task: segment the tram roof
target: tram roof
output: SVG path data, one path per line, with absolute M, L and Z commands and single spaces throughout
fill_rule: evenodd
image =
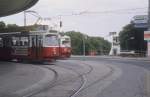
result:
M 8 28 L 4 28 L 0 29 L 0 33 L 7 33 L 20 32 L 25 32 L 36 31 L 34 32 L 39 31 L 44 31 L 42 32 L 48 31 L 48 30 L 51 32 L 56 33 L 58 32 L 56 30 L 49 30 L 49 28 L 48 27 L 48 25 L 31 25 L 29 26 L 21 26 Z
M 37 29 L 40 27 L 41 28 L 41 25 L 32 25 L 30 26 L 23 26 L 10 28 L 6 28 L 0 29 L 0 35 L 7 35 L 5 34 L 10 35 L 19 34 L 24 35 L 22 34 L 27 35 L 42 35 L 46 34 L 44 35 L 49 34 L 57 34 L 57 31 L 53 30 L 44 29 Z M 43 26 L 45 26 L 44 24 Z

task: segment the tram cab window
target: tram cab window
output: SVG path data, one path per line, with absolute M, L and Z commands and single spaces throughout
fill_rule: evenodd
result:
M 4 39 L 0 38 L 0 47 L 3 47 L 3 40 Z
M 59 45 L 58 41 L 58 37 L 55 35 L 46 35 L 45 38 L 44 44 L 47 46 L 58 46 Z

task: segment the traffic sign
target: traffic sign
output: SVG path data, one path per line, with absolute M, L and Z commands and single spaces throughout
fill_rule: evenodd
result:
M 138 16 L 134 16 L 133 19 L 132 23 L 133 23 L 135 28 L 148 28 L 148 16 L 146 15 L 136 15 Z
M 134 27 L 137 28 L 148 28 L 148 24 L 144 23 L 146 24 L 142 23 L 140 24 L 134 24 Z

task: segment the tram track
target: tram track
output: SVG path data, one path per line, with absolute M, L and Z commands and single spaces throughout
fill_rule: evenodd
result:
M 60 86 L 59 85 L 73 81 L 76 82 L 76 79 L 77 81 L 80 77 L 81 82 L 79 88 L 75 90 L 74 89 L 74 93 L 70 93 L 72 94 L 68 97 L 76 97 L 77 94 L 83 89 L 86 84 L 87 81 L 86 80 L 85 74 L 86 75 L 92 72 L 93 69 L 92 66 L 89 66 L 89 70 L 87 72 L 81 73 L 77 71 L 76 70 L 76 69 L 69 67 L 67 67 L 61 64 L 62 65 L 53 65 L 60 68 L 63 68 L 70 71 L 70 70 L 74 72 L 76 75 L 77 73 L 77 76 L 73 78 L 70 78 L 66 80 L 56 80 L 54 84 L 53 82 L 53 85 L 46 88 L 40 91 L 33 95 L 29 96 L 26 97 L 28 97 L 35 96 L 36 97 L 35 95 L 40 93 L 45 90 L 50 89 L 56 86 Z M 43 67 L 49 67 L 50 64 L 45 64 L 47 65 Z M 57 76 L 59 76 L 58 72 L 56 71 L 57 72 Z
M 66 81 L 60 80 L 62 81 L 58 81 L 58 77 L 59 75 L 57 71 L 57 70 L 54 69 L 50 67 L 50 64 L 46 64 L 45 66 L 45 63 L 43 67 L 42 65 L 44 64 L 41 65 L 40 63 L 41 66 L 38 67 L 43 68 L 45 68 L 53 72 L 54 72 L 55 76 L 53 80 L 48 84 L 44 86 L 42 87 L 44 88 L 41 88 L 32 92 L 25 94 L 21 96 L 18 97 L 32 97 L 43 92 L 44 91 L 45 91 L 59 85 L 69 82 L 73 80 L 76 80 L 77 78 L 81 78 L 82 82 L 80 87 L 81 89 L 84 85 L 82 84 L 85 84 L 85 80 L 86 80 L 84 76 L 83 75 L 85 74 L 81 74 L 76 71 L 72 69 L 71 70 L 78 75 L 77 77 L 70 79 Z M 59 65 L 55 65 L 56 67 L 63 68 L 69 70 L 71 69 L 69 68 L 67 68 Z M 73 97 L 75 96 L 70 96 Z
M 60 65 L 62 66 L 58 65 L 55 65 L 66 69 L 69 69 L 70 71 L 70 69 L 79 75 L 78 78 L 79 76 L 82 80 L 82 84 L 81 85 L 78 89 L 78 90 L 73 93 L 70 97 L 76 97 L 77 94 L 78 96 L 78 94 L 85 86 L 87 82 L 86 76 L 84 76 L 92 72 L 93 68 L 92 66 L 88 65 L 86 65 L 90 68 L 87 72 L 83 73 L 80 73 L 77 71 L 75 69 L 64 66 Z
M 110 72 L 99 79 L 95 81 L 89 85 L 83 88 L 82 91 L 97 83 L 112 75 L 114 73 L 114 69 L 110 66 L 107 67 L 109 67 L 111 71 Z
M 80 72 L 76 70 L 77 69 L 72 66 L 68 66 L 63 63 L 67 63 L 65 62 L 61 62 L 61 64 L 54 65 L 55 67 L 62 68 L 66 69 L 70 71 L 70 70 L 78 75 L 77 77 L 66 79 L 68 80 L 58 80 L 59 75 L 57 70 L 55 70 L 55 68 L 49 66 L 52 64 L 44 64 L 44 66 L 39 66 L 43 68 L 49 69 L 49 70 L 54 72 L 55 76 L 53 80 L 54 81 L 52 81 L 47 85 L 41 89 L 40 89 L 37 91 L 31 93 L 27 95 L 21 97 L 32 97 L 37 95 L 43 92 L 53 88 L 53 87 L 58 86 L 62 84 L 67 83 L 72 81 L 76 81 L 79 77 L 81 81 L 79 88 L 73 91 L 75 92 L 71 93 L 69 97 L 77 97 L 80 93 L 88 88 L 93 85 L 97 83 L 110 76 L 111 76 L 111 75 L 114 71 L 114 70 L 111 66 L 107 65 L 111 70 L 110 72 L 99 79 L 86 86 L 87 82 L 87 78 L 88 74 L 90 74 L 94 69 L 91 65 L 87 64 L 82 62 L 83 63 L 78 63 L 83 65 L 89 68 L 88 69 L 86 72 L 82 72 L 82 74 L 80 70 Z M 69 63 L 68 61 L 67 64 Z M 78 64 L 77 62 L 76 64 Z
M 51 82 L 43 83 L 42 82 L 38 84 L 41 86 L 36 86 L 32 87 L 32 86 L 27 89 L 25 89 L 15 94 L 20 96 L 17 97 L 31 97 L 35 95 L 44 91 L 49 88 L 52 88 L 54 83 L 55 83 L 58 77 L 58 75 L 57 71 L 47 66 L 40 66 L 38 67 L 46 69 L 54 73 L 54 77 L 53 80 L 49 81 Z
M 48 69 L 54 73 L 55 74 L 54 78 L 49 84 L 49 86 L 47 83 L 47 86 L 36 93 L 32 95 L 28 96 L 24 96 L 27 97 L 31 97 L 39 93 L 41 93 L 41 92 L 53 87 L 54 87 L 54 85 L 58 78 L 58 74 L 56 70 L 51 68 L 48 66 L 40 66 L 40 67 Z
M 80 75 L 83 77 L 84 82 L 81 86 L 75 93 L 70 96 L 71 97 L 77 97 L 80 93 L 81 92 L 85 90 L 91 86 L 101 81 L 110 76 L 114 73 L 114 68 L 108 65 L 107 64 L 108 69 L 109 67 L 111 71 L 110 72 L 99 79 L 93 82 L 87 86 L 86 87 L 87 80 L 86 75 L 92 72 L 93 71 L 93 67 L 91 65 L 84 63 L 80 63 L 87 66 L 91 69 L 87 72 Z

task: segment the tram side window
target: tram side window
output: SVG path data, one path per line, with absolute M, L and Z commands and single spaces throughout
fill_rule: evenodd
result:
M 14 37 L 13 36 L 12 41 L 13 46 L 28 46 L 29 43 L 28 38 L 29 37 Z
M 12 45 L 15 46 L 19 46 L 20 44 L 20 43 L 19 39 L 20 41 L 19 37 L 13 37 L 12 40 Z
M 36 42 L 34 37 L 32 37 L 32 47 L 35 47 L 36 46 Z
M 3 40 L 4 39 L 0 38 L 0 47 L 3 47 Z
M 29 42 L 28 37 L 21 37 L 21 41 L 20 39 L 21 43 L 21 46 L 28 46 L 29 44 Z

